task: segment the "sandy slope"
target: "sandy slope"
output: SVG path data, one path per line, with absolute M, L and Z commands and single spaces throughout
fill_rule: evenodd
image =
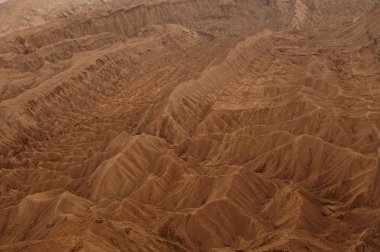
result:
M 188 0 L 150 0 L 125 3 L 100 3 L 60 17 L 54 16 L 41 22 L 28 19 L 27 24 L 14 22 L 0 25 L 6 33 L 0 39 L 0 251 L 380 251 L 380 239 L 380 9 L 375 7 L 375 1 L 314 1 Z M 35 0 L 31 1 L 48 13 L 56 13 L 84 1 L 61 1 L 62 5 L 44 5 Z M 10 0 L 0 6 L 0 19 L 17 18 L 18 13 L 6 11 L 8 4 L 18 4 L 19 8 L 26 9 L 23 1 Z
M 108 0 L 58 0 L 60 1 L 52 0 L 0 0 L 0 35 L 19 29 L 43 24 L 50 21 L 50 20 L 62 18 L 78 13 L 83 13 L 95 9 L 104 5 L 104 3 L 111 2 Z

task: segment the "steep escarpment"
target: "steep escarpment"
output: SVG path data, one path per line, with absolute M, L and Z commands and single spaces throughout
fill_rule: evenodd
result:
M 380 13 L 375 1 L 231 1 L 227 0 L 151 1 L 100 1 L 92 5 L 76 1 L 43 7 L 50 15 L 41 22 L 28 21 L 27 25 L 1 26 L 5 32 L 0 38 L 0 214 L 0 251 L 281 251 L 376 251 L 380 249 L 380 188 L 379 184 L 380 112 L 380 36 Z M 0 6 L 0 14 L 11 4 L 22 6 L 22 1 L 10 0 Z

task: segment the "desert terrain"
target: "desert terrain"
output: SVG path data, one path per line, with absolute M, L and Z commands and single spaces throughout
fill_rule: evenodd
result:
M 374 0 L 106 0 L 0 0 L 0 252 L 27 251 L 211 251 L 215 252 L 250 251 L 380 251 L 380 0 Z

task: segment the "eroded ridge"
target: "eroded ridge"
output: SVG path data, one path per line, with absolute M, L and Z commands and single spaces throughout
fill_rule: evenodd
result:
M 79 8 L 55 6 L 47 8 L 52 15 L 39 24 L 26 19 L 29 28 L 3 26 L 4 32 L 0 40 L 0 251 L 341 251 L 376 251 L 380 249 L 380 165 L 380 11 L 373 1 L 347 1 L 337 4 L 330 1 L 221 1 L 131 1 L 127 3 L 100 1 L 89 9 L 84 1 Z M 0 13 L 18 1 L 10 0 L 0 6 Z

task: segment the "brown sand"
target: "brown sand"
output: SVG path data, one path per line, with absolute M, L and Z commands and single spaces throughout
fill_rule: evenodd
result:
M 380 251 L 380 8 L 376 6 L 377 0 L 276 0 L 188 0 L 82 1 L 10 0 L 0 5 L 0 251 Z

